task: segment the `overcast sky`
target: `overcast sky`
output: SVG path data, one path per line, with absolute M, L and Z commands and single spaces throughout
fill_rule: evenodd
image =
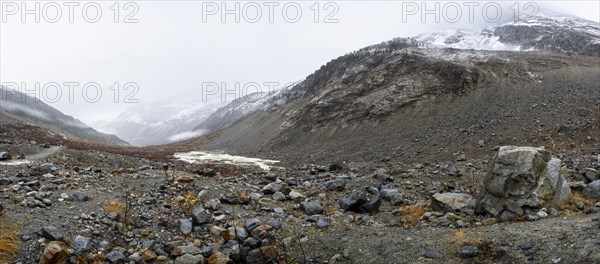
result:
M 451 28 L 481 28 L 485 20 L 494 20 L 494 10 L 488 8 L 488 17 L 483 17 L 483 2 L 477 6 L 461 2 L 427 2 L 425 8 L 435 9 L 435 3 L 440 4 L 440 9 L 434 12 L 441 16 L 438 24 L 433 15 L 428 15 L 422 22 L 423 7 L 420 2 L 372 1 L 324 2 L 304 1 L 285 6 L 286 2 L 226 2 L 226 8 L 235 10 L 235 3 L 239 4 L 239 23 L 233 14 L 226 14 L 223 22 L 223 2 L 177 1 L 143 1 L 127 6 L 122 1 L 117 7 L 113 1 L 98 2 L 102 15 L 97 18 L 94 3 L 84 8 L 85 2 L 78 2 L 79 6 L 69 6 L 68 2 L 40 2 L 40 22 L 35 22 L 35 15 L 27 14 L 22 22 L 23 9 L 20 2 L 2 1 L 2 23 L 0 27 L 0 81 L 4 84 L 18 83 L 19 88 L 42 94 L 56 108 L 85 122 L 91 123 L 100 119 L 115 116 L 129 106 L 125 101 L 144 103 L 186 100 L 196 100 L 201 104 L 203 83 L 225 83 L 229 89 L 234 89 L 235 84 L 275 82 L 283 84 L 303 79 L 329 60 L 354 50 L 397 37 L 405 37 Z M 547 8 L 596 21 L 600 20 L 599 1 L 553 1 L 536 3 L 542 9 Z M 517 1 L 502 1 L 503 11 L 501 21 L 513 19 L 516 2 L 523 16 L 536 9 Z M 62 97 L 56 98 L 56 89 L 52 82 L 60 85 Z M 78 82 L 79 86 L 70 89 L 65 83 Z M 34 2 L 29 1 L 26 8 L 35 9 Z M 208 100 L 219 100 L 217 95 L 208 95 Z M 82 95 L 83 85 L 87 85 L 87 96 Z M 474 10 L 472 23 L 468 14 L 470 10 Z M 459 8 L 463 16 L 457 17 L 455 13 Z M 101 98 L 95 94 L 98 89 L 102 91 Z M 57 9 L 63 14 L 58 18 Z M 258 9 L 262 16 L 256 17 Z

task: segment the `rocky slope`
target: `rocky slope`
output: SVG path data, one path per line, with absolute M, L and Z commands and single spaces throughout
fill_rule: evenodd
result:
M 536 16 L 523 21 L 507 23 L 478 32 L 470 31 L 458 31 L 424 35 L 409 39 L 400 38 L 374 45 L 334 59 L 278 97 L 278 103 L 266 103 L 249 111 L 235 111 L 240 105 L 233 103 L 217 111 L 215 116 L 222 118 L 222 123 L 212 121 L 211 129 L 222 129 L 211 136 L 211 141 L 206 138 L 184 142 L 197 148 L 220 150 L 274 159 L 328 162 L 335 160 L 352 160 L 411 159 L 448 158 L 465 151 L 478 155 L 495 145 L 532 143 L 549 146 L 598 146 L 600 135 L 598 111 L 600 106 L 599 68 L 600 28 L 597 23 L 573 17 L 552 17 Z
M 83 151 L 62 149 L 58 152 L 26 164 L 2 166 L 0 179 L 0 225 L 0 263 L 316 263 L 590 263 L 600 260 L 597 232 L 600 227 L 600 203 L 591 196 L 600 194 L 600 188 L 591 189 L 599 180 L 600 159 L 598 152 L 567 151 L 552 155 L 561 159 L 561 173 L 569 182 L 575 196 L 560 207 L 509 209 L 498 218 L 488 214 L 474 214 L 474 198 L 481 189 L 488 164 L 496 164 L 491 160 L 461 157 L 436 163 L 334 163 L 327 166 L 308 164 L 263 171 L 255 167 L 241 167 L 206 163 L 192 164 L 175 161 L 170 164 L 90 150 Z M 0 144 L 0 150 L 31 157 L 44 150 L 35 144 Z M 5 249 L 17 247 L 15 258 L 5 259 Z M 518 177 L 538 177 L 535 173 L 528 176 L 510 168 Z M 519 157 L 521 166 L 535 163 Z M 447 199 L 457 195 L 465 199 Z
M 587 145 L 598 147 L 600 135 L 598 110 L 600 106 L 600 75 L 600 61 L 599 57 L 575 56 L 537 52 L 471 51 L 444 49 L 413 49 L 366 49 L 331 61 L 288 92 L 285 97 L 287 104 L 273 106 L 245 117 L 230 127 L 219 131 L 209 143 L 189 141 L 184 144 L 252 155 L 273 159 L 329 162 L 333 160 L 368 161 L 387 159 L 417 160 L 422 159 L 451 158 L 458 153 L 465 152 L 479 155 L 495 145 L 531 143 L 550 147 Z
M 21 93 L 17 91 L 0 87 L 0 124 L 3 125 L 17 123 L 43 127 L 51 130 L 62 135 L 62 136 L 91 141 L 106 144 L 112 144 L 125 145 L 128 143 L 115 136 L 99 132 L 71 116 L 66 115 L 55 109 L 42 101 Z

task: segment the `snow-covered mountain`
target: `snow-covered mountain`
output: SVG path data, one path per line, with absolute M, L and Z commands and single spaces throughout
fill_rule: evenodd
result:
M 560 16 L 546 16 L 542 14 L 515 22 L 509 22 L 496 26 L 488 27 L 480 31 L 472 30 L 462 30 L 458 29 L 419 35 L 415 39 L 433 47 L 482 50 L 506 50 L 521 51 L 534 50 L 567 53 L 595 56 L 600 56 L 600 23 L 574 17 Z
M 126 140 L 131 144 L 141 146 L 169 143 L 199 136 L 205 133 L 203 130 L 194 130 L 194 128 L 224 104 L 219 101 L 204 102 L 198 100 L 196 101 L 158 102 L 146 104 L 136 104 L 129 108 L 114 119 L 107 119 L 96 122 L 92 124 L 95 128 L 108 133 L 112 133 Z

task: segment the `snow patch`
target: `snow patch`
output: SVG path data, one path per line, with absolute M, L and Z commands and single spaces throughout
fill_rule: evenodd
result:
M 206 162 L 215 162 L 220 163 L 247 166 L 258 166 L 264 170 L 269 170 L 273 164 L 280 162 L 276 160 L 269 160 L 256 158 L 252 158 L 241 156 L 237 156 L 221 153 L 214 152 L 192 151 L 193 152 L 181 153 L 175 153 L 174 157 L 185 162 L 191 163 Z

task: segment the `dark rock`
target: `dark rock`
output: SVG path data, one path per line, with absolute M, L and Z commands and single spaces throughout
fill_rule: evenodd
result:
M 326 183 L 326 189 L 330 191 L 343 191 L 346 187 L 346 181 L 343 179 L 334 179 L 327 182 Z
M 12 159 L 12 154 L 11 156 L 10 152 L 4 151 L 2 152 L 0 152 L 0 161 L 6 161 Z
M 373 177 L 381 181 L 393 181 L 393 178 L 389 175 L 385 169 L 380 169 L 376 170 Z
M 368 202 L 367 195 L 368 194 L 364 191 L 359 191 L 352 193 L 352 194 L 341 199 L 339 203 L 342 210 L 347 211 L 353 211 L 357 212 L 360 211 L 360 206 Z
M 503 222 L 509 222 L 515 219 L 516 217 L 515 213 L 512 212 L 508 210 L 506 210 L 502 212 L 499 218 L 500 221 Z
M 586 185 L 585 189 L 584 187 L 583 195 L 595 199 L 600 199 L 600 180 L 596 180 Z
M 360 212 L 367 213 L 373 213 L 378 212 L 382 202 L 380 196 L 375 196 L 372 198 L 366 203 L 361 206 L 360 207 Z
M 341 171 L 345 168 L 344 167 L 343 163 L 339 162 L 334 162 L 329 165 L 329 171 Z
M 583 171 L 583 175 L 586 180 L 586 182 L 591 182 L 596 180 L 600 180 L 600 173 L 599 171 L 592 168 L 586 168 L 584 172 Z
M 259 219 L 254 218 L 246 220 L 245 225 L 246 229 L 250 232 L 251 232 L 257 227 L 261 225 L 261 221 Z
M 273 194 L 276 192 L 281 191 L 282 187 L 280 184 L 274 183 L 270 183 L 268 184 L 262 188 L 263 193 L 266 194 Z
M 600 207 L 596 206 L 591 206 L 593 207 L 588 208 L 586 212 L 586 213 L 591 214 L 596 213 L 600 213 Z
M 466 245 L 460 248 L 459 255 L 461 258 L 471 258 L 475 257 L 479 255 L 480 251 L 478 247 L 474 245 Z
M 59 241 L 63 240 L 63 236 L 59 230 L 56 227 L 52 226 L 45 226 L 40 229 L 40 235 L 43 237 L 52 241 Z
M 243 242 L 243 246 L 248 248 L 253 249 L 260 247 L 261 244 L 260 241 L 252 237 L 247 237 Z
M 197 225 L 201 225 L 210 222 L 211 218 L 211 214 L 201 206 L 196 206 L 192 211 L 192 217 L 193 223 Z
M 90 199 L 88 195 L 86 193 L 82 192 L 76 192 L 72 193 L 71 197 L 73 201 L 82 202 L 89 201 Z
M 529 242 L 521 244 L 518 247 L 522 250 L 529 250 L 533 248 L 534 247 L 533 243 Z
M 305 214 L 310 215 L 318 214 L 322 214 L 324 211 L 323 207 L 317 202 L 303 202 L 300 204 L 300 208 Z
M 426 258 L 433 259 L 441 258 L 442 256 L 442 255 L 436 252 L 430 251 L 426 252 L 423 256 Z

